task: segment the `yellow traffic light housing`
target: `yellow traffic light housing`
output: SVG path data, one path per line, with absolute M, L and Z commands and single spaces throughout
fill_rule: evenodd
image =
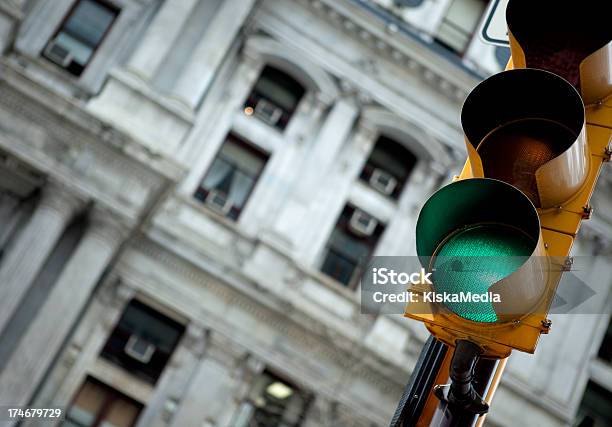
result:
M 407 305 L 404 315 L 424 322 L 435 337 L 453 347 L 459 341 L 471 341 L 481 347 L 483 357 L 507 357 L 513 349 L 534 353 L 540 333 L 547 333 L 551 325 L 546 317 L 580 223 L 592 214 L 589 202 L 603 162 L 609 160 L 612 135 L 612 29 L 605 21 L 607 14 L 603 4 L 594 4 L 589 10 L 556 4 L 553 13 L 548 3 L 511 0 L 506 11 L 512 55 L 510 69 L 486 79 L 470 93 L 463 106 L 462 121 L 468 158 L 462 172 L 453 183 L 436 192 L 423 207 L 417 225 L 417 252 L 424 267 L 432 271 L 433 285 L 420 285 L 410 288 L 415 293 L 473 291 L 499 294 L 502 302 L 480 305 L 449 301 L 427 302 L 422 298 Z
M 501 181 L 487 178 L 473 178 L 454 182 L 435 193 L 423 207 L 416 228 L 417 250 L 422 265 L 432 273 L 432 285 L 418 285 L 412 288 L 412 292 L 459 295 L 458 299 L 441 304 L 422 298 L 408 305 L 406 315 L 426 322 L 435 336 L 452 345 L 457 338 L 475 341 L 483 347 L 485 355 L 503 357 L 509 353 L 511 347 L 529 351 L 533 342 L 537 340 L 544 327 L 542 323 L 554 294 L 554 283 L 560 270 L 559 265 L 551 265 L 541 232 L 539 219 L 533 203 L 518 189 Z M 467 293 L 479 296 L 477 302 L 467 298 Z M 515 215 L 517 209 L 524 215 Z

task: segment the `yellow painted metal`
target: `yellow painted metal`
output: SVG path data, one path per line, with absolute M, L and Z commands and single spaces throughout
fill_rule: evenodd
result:
M 578 88 L 585 104 L 585 126 L 576 139 L 583 142 L 574 146 L 573 158 L 581 161 L 572 165 L 567 155 L 558 156 L 549 161 L 545 169 L 537 178 L 539 187 L 547 188 L 543 194 L 553 194 L 558 190 L 561 200 L 544 200 L 543 207 L 538 208 L 541 225 L 541 235 L 546 247 L 545 254 L 557 268 L 552 268 L 547 280 L 547 291 L 530 312 L 514 322 L 489 324 L 472 322 L 456 315 L 438 304 L 421 305 L 407 304 L 405 316 L 424 322 L 429 331 L 438 339 L 453 347 L 458 339 L 466 339 L 481 345 L 487 357 L 506 358 L 514 348 L 531 354 L 535 351 L 540 334 L 549 332 L 547 315 L 551 300 L 561 278 L 563 262 L 570 253 L 576 235 L 582 221 L 590 216 L 589 201 L 593 193 L 603 163 L 609 159 L 612 146 L 612 41 L 586 57 L 580 64 L 580 84 Z M 461 172 L 453 181 L 485 176 L 485 169 L 478 148 L 479 140 L 474 144 L 466 139 L 468 158 Z M 507 69 L 522 68 L 528 65 L 523 50 L 512 33 L 509 34 L 512 53 Z M 556 172 L 563 170 L 569 170 L 573 167 L 583 168 L 577 175 L 582 175 L 580 183 Z M 413 292 L 430 290 L 422 287 L 413 287 Z M 527 141 L 526 145 L 532 143 L 537 147 L 537 141 Z
M 567 202 L 555 209 L 541 210 L 540 215 L 542 227 L 575 236 L 578 232 L 581 223 L 583 219 L 588 218 L 591 214 L 589 203 L 606 156 L 606 148 L 609 144 L 612 137 L 612 129 L 597 126 L 587 125 L 586 131 L 590 154 L 590 165 L 587 177 L 584 184 L 578 192 Z M 553 174 L 550 179 L 555 179 Z
M 511 54 L 506 70 L 532 67 L 556 72 L 566 79 L 580 92 L 585 108 L 585 126 L 580 136 L 587 141 L 580 149 L 584 150 L 583 179 L 578 187 L 573 181 L 559 180 L 556 171 L 567 167 L 567 160 L 560 156 L 552 160 L 538 178 L 538 187 L 550 188 L 549 195 L 557 189 L 564 194 L 557 206 L 550 207 L 556 200 L 545 200 L 539 211 L 542 238 L 546 245 L 546 253 L 558 267 L 569 254 L 582 220 L 590 216 L 589 201 L 593 192 L 603 163 L 609 159 L 612 151 L 612 30 L 608 23 L 607 2 L 595 2 L 587 7 L 580 7 L 573 3 L 561 4 L 551 16 L 549 3 L 510 0 L 507 16 Z M 438 339 L 453 347 L 458 339 L 466 339 L 481 345 L 488 357 L 506 358 L 513 349 L 534 353 L 541 333 L 548 333 L 551 324 L 546 318 L 549 306 L 544 301 L 539 307 L 516 322 L 505 324 L 474 323 L 450 313 L 441 311 L 439 306 L 413 310 L 407 305 L 405 315 L 424 322 L 429 331 Z M 460 175 L 454 177 L 453 181 L 484 176 L 484 168 L 476 146 L 466 141 L 468 157 Z M 506 364 L 504 358 L 499 365 L 485 399 L 490 404 Z M 552 272 L 548 280 L 551 292 L 556 289 L 562 273 L 562 268 Z M 419 425 L 428 425 L 428 415 L 419 419 Z M 476 426 L 482 426 L 485 418 L 481 415 Z M 435 400 L 431 392 L 428 401 Z M 511 99 L 499 99 L 502 103 Z M 437 384 L 445 382 L 437 380 Z
M 508 362 L 508 358 L 503 358 L 499 363 L 491 380 L 489 388 L 485 396 L 483 396 L 485 401 L 491 406 L 493 397 L 498 387 Z M 478 419 L 474 427 L 482 427 L 486 418 L 486 414 L 482 414 Z
M 555 209 L 538 209 L 541 223 L 543 240 L 548 247 L 547 255 L 557 259 L 557 265 L 570 254 L 573 240 L 579 229 L 581 222 L 587 215 L 587 208 L 603 164 L 610 157 L 605 153 L 612 140 L 612 109 L 600 105 L 587 108 L 586 117 L 587 124 L 593 114 L 610 127 L 586 124 L 586 137 L 590 154 L 589 170 L 583 186 L 568 202 Z M 534 309 L 533 313 L 514 325 L 498 328 L 480 324 L 470 324 L 470 322 L 448 313 L 423 315 L 418 313 L 436 313 L 436 307 L 407 307 L 406 316 L 425 322 L 431 333 L 443 342 L 453 346 L 456 339 L 470 339 L 484 346 L 486 354 L 504 358 L 509 355 L 512 348 L 531 353 L 535 350 L 540 334 L 547 331 L 542 325 L 547 313 L 550 300 L 544 299 L 542 304 Z M 462 172 L 456 179 L 460 180 L 474 177 L 469 158 Z M 555 292 L 560 275 L 549 278 L 550 291 Z
M 504 358 L 508 356 L 513 348 L 530 353 L 534 352 L 541 333 L 547 333 L 548 329 L 544 323 L 551 302 L 562 274 L 562 264 L 570 250 L 573 243 L 573 238 L 565 234 L 547 230 L 542 230 L 542 247 L 546 247 L 536 260 L 547 256 L 551 265 L 546 278 L 545 291 L 541 293 L 528 315 L 517 315 L 511 322 L 507 319 L 491 324 L 470 321 L 458 316 L 440 304 L 425 302 L 420 297 L 418 302 L 409 303 L 406 307 L 405 316 L 425 323 L 428 329 L 435 337 L 449 345 L 454 346 L 457 339 L 466 339 L 480 344 L 484 351 L 483 356 Z M 408 289 L 415 294 L 433 291 L 429 285 L 415 285 Z M 534 283 L 535 277 L 526 278 L 524 274 L 515 277 L 525 281 L 524 285 L 534 285 L 542 288 L 543 283 Z M 508 286 L 509 290 L 514 287 Z
M 580 188 L 567 202 L 552 208 L 538 210 L 542 227 L 548 229 L 575 236 L 579 229 L 581 221 L 589 215 L 588 209 L 590 200 L 603 164 L 608 157 L 606 150 L 610 148 L 612 141 L 612 128 L 587 124 L 585 133 L 590 155 L 589 168 L 583 184 Z M 608 117 L 604 121 L 612 126 L 612 109 L 601 106 L 587 109 L 587 123 L 590 123 L 591 114 L 597 114 L 598 118 L 604 118 L 603 110 L 607 110 Z M 468 158 L 461 173 L 456 179 L 466 179 L 479 176 L 472 171 L 471 162 Z M 557 177 L 551 167 L 551 173 L 544 178 L 549 182 L 544 184 L 551 187 L 558 186 Z
M 539 208 L 555 208 L 571 199 L 583 185 L 588 172 L 590 157 L 585 134 L 585 107 L 576 89 L 566 81 L 552 73 L 540 70 L 524 69 L 502 72 L 484 81 L 473 90 L 465 101 L 461 116 L 469 162 L 469 173 L 475 177 L 485 177 L 498 179 L 516 186 Z
M 586 106 L 600 104 L 606 100 L 609 100 L 612 93 L 612 41 L 583 60 L 580 66 L 581 85 L 580 85 L 582 97 Z

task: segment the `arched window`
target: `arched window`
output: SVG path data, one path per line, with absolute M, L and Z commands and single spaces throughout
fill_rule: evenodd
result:
M 75 5 L 57 32 L 48 43 L 43 52 L 44 57 L 76 76 L 80 76 L 98 48 L 120 11 L 107 3 L 94 0 L 78 0 Z
M 401 144 L 385 136 L 381 136 L 376 143 L 360 175 L 360 179 L 381 193 L 394 199 L 398 199 L 409 176 L 417 161 L 416 156 Z
M 203 178 L 194 196 L 216 212 L 233 220 L 237 219 L 245 205 L 266 163 L 268 155 L 234 134 L 229 134 L 208 171 Z
M 265 66 L 245 104 L 244 109 L 246 115 L 254 115 L 270 125 L 282 130 L 284 130 L 296 109 L 306 90 L 300 83 L 284 72 L 271 66 Z
M 352 287 L 356 285 L 360 276 L 372 255 L 384 230 L 385 226 L 374 217 L 362 210 L 350 205 L 346 205 L 341 214 L 329 239 L 321 268 L 322 272 L 348 287 Z

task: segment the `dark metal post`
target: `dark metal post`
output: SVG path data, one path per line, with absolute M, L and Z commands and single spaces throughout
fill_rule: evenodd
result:
M 403 427 L 414 426 L 421 416 L 422 411 L 426 401 L 432 389 L 439 370 L 448 350 L 447 346 L 430 336 L 424 346 L 408 383 L 401 398 L 395 413 L 390 423 L 390 427 Z
M 441 371 L 445 358 L 450 357 L 453 349 L 430 337 L 423 348 L 414 370 L 406 387 L 391 422 L 389 427 L 413 427 L 417 425 L 422 426 L 447 427 L 470 427 L 480 425 L 483 419 L 481 414 L 471 408 L 467 410 L 461 405 L 449 404 L 447 400 L 438 401 L 438 405 L 435 410 L 424 411 L 427 400 L 434 392 L 436 384 L 436 379 L 445 378 Z M 454 378 L 469 376 L 471 381 L 456 385 L 461 396 L 460 388 L 479 397 L 482 396 L 489 404 L 501 375 L 495 375 L 500 368 L 503 373 L 503 365 L 500 360 L 488 359 L 479 359 L 475 366 L 469 362 L 462 365 L 469 367 L 469 373 L 455 372 Z M 451 376 L 449 372 L 443 382 Z M 455 370 L 460 366 L 456 365 Z

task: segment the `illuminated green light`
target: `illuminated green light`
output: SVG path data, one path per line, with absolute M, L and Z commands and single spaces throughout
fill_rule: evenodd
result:
M 464 229 L 453 234 L 442 246 L 436 254 L 433 267 L 435 271 L 432 277 L 436 292 L 453 294 L 461 292 L 477 294 L 483 294 L 487 292 L 490 286 L 507 277 L 515 271 L 522 265 L 533 250 L 534 242 L 525 234 L 515 228 L 497 224 L 481 224 Z M 446 306 L 453 312 L 463 318 L 477 322 L 489 323 L 497 321 L 497 316 L 492 304 L 488 302 L 447 302 Z

